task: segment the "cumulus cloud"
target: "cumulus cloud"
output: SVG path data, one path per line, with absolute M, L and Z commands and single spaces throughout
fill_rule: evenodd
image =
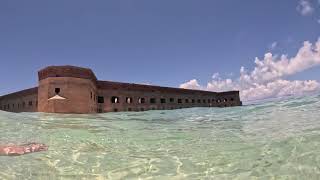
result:
M 270 53 L 266 53 L 263 59 L 255 58 L 255 68 L 249 72 L 243 67 L 240 68 L 240 77 L 233 80 L 228 78 L 224 79 L 220 78 L 218 73 L 215 73 L 210 82 L 208 82 L 206 86 L 202 86 L 194 79 L 179 86 L 183 88 L 200 89 L 212 91 L 217 91 L 240 90 L 241 98 L 245 101 L 293 95 L 298 95 L 309 92 L 320 90 L 320 83 L 314 80 L 300 81 L 291 81 L 284 79 L 287 77 L 303 71 L 316 66 L 320 65 L 320 37 L 317 42 L 313 44 L 306 40 L 301 48 L 300 48 L 295 56 L 290 58 L 286 55 L 276 56 Z
M 180 88 L 191 89 L 202 89 L 202 88 L 199 84 L 196 79 L 193 79 L 189 81 L 180 85 Z
M 309 15 L 311 15 L 314 11 L 314 9 L 309 1 L 310 0 L 300 0 L 298 7 L 297 5 L 297 10 L 300 14 L 304 16 Z

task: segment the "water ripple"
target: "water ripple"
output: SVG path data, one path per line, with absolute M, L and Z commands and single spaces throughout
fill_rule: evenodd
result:
M 49 151 L 17 157 L 10 157 L 0 156 L 0 179 L 124 179 L 268 179 L 317 179 L 320 175 L 320 95 L 315 95 L 267 102 L 240 107 L 226 108 L 195 108 L 164 111 L 131 112 L 90 115 L 71 115 L 36 113 L 16 113 L 0 112 L 0 139 L 3 144 L 12 143 L 41 142 L 49 145 Z

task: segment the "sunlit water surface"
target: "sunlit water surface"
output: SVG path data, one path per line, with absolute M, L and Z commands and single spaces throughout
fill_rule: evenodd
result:
M 0 156 L 0 179 L 146 179 L 279 179 L 320 179 L 320 95 L 305 97 L 288 99 L 247 106 L 221 109 L 217 108 L 194 108 L 178 110 L 98 114 L 94 115 L 67 115 L 36 113 L 14 113 L 0 112 L 0 140 L 1 144 L 13 143 L 18 144 L 30 142 L 47 143 L 50 151 L 15 157 Z

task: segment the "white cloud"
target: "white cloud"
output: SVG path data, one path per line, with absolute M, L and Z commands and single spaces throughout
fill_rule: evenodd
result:
M 180 88 L 191 89 L 202 89 L 200 85 L 198 83 L 196 79 L 192 79 L 194 80 L 191 80 L 187 82 L 180 85 Z
M 270 46 L 270 50 L 273 50 L 277 47 L 278 43 L 277 42 L 273 42 Z
M 219 73 L 215 73 L 212 75 L 212 79 L 218 79 L 220 75 Z
M 291 95 L 297 95 L 318 90 L 320 90 L 320 83 L 314 80 L 302 81 L 289 81 L 284 79 L 284 78 L 295 74 L 316 66 L 320 65 L 320 37 L 315 44 L 306 41 L 294 57 L 288 58 L 288 55 L 275 56 L 270 53 L 266 53 L 263 59 L 255 58 L 255 68 L 249 72 L 243 67 L 240 68 L 240 77 L 234 80 L 230 79 L 222 79 L 216 76 L 205 86 L 200 86 L 196 79 L 190 81 L 181 85 L 180 87 L 195 89 L 203 89 L 211 91 L 217 91 L 240 90 L 241 97 L 244 101 L 261 99 Z
M 298 7 L 297 5 L 297 10 L 300 14 L 304 16 L 309 15 L 311 15 L 314 11 L 314 9 L 309 1 L 310 0 L 300 0 Z

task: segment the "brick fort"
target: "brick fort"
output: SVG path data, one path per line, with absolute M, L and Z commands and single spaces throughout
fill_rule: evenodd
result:
M 91 69 L 72 66 L 50 66 L 43 69 L 38 72 L 38 87 L 28 89 L 2 96 L 0 96 L 0 110 L 12 112 L 36 112 L 59 113 L 102 113 L 109 112 L 132 111 L 161 110 L 168 110 L 184 108 L 199 107 L 229 107 L 242 105 L 239 95 L 239 91 L 215 92 L 166 87 L 138 84 L 107 81 L 99 81 Z

